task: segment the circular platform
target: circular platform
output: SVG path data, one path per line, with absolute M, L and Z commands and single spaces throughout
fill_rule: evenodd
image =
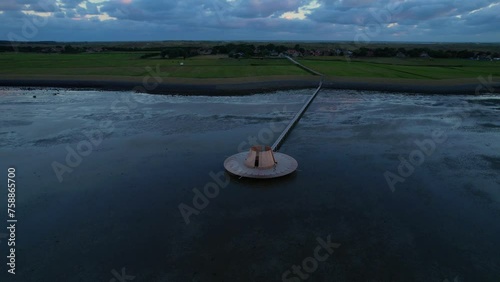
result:
M 224 166 L 227 171 L 235 175 L 243 177 L 254 178 L 275 178 L 287 175 L 293 172 L 297 169 L 298 165 L 297 161 L 295 159 L 288 155 L 276 152 L 273 153 L 275 161 L 275 165 L 269 168 L 253 168 L 246 165 L 245 162 L 250 154 L 246 152 L 242 152 L 229 157 L 224 161 Z

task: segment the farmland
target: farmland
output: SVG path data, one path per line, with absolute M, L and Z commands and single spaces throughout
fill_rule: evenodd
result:
M 310 74 L 292 64 L 284 58 L 244 58 L 240 59 L 230 58 L 224 55 L 216 55 L 196 56 L 187 58 L 163 59 L 158 57 L 146 58 L 141 58 L 142 53 L 134 52 L 112 52 L 68 54 L 12 53 L 0 53 L 0 77 L 33 77 L 42 78 L 61 77 L 82 79 L 99 77 L 104 79 L 110 77 L 127 79 L 134 78 L 138 79 L 152 72 L 161 77 L 168 78 L 189 78 L 196 79 L 219 78 L 271 77 L 276 76 L 285 77 L 310 76 Z M 464 59 L 404 58 L 348 58 L 337 56 L 322 56 L 320 57 L 305 57 L 296 59 L 301 63 L 329 77 L 338 77 L 410 79 L 435 80 L 469 78 L 475 78 L 479 76 L 500 77 L 500 61 L 479 61 Z

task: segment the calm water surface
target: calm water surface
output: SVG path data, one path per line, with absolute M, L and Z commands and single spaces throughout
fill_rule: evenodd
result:
M 0 90 L 0 182 L 6 183 L 8 166 L 17 170 L 16 276 L 6 274 L 6 192 L 1 193 L 0 223 L 1 281 L 301 281 L 300 276 L 313 281 L 500 281 L 500 96 L 413 95 L 352 91 L 322 91 L 282 147 L 281 152 L 292 156 L 299 162 L 299 170 L 289 177 L 268 181 L 227 178 L 222 165 L 225 158 L 247 148 L 252 141 L 271 144 L 313 90 L 279 92 L 240 97 L 162 96 L 115 92 L 6 89 Z M 312 259 L 319 240 L 328 239 L 338 247 L 322 262 Z M 220 189 L 214 198 L 200 199 L 192 189 L 200 191 L 210 182 Z M 178 208 L 181 203 L 192 208 L 188 225 Z M 302 269 L 294 275 L 292 265 L 299 265 Z

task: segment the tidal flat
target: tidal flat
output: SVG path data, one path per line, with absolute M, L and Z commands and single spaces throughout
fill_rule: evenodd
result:
M 223 159 L 247 148 L 254 142 L 271 144 L 313 91 L 309 89 L 225 97 L 136 94 L 131 92 L 90 91 L 86 90 L 1 88 L 0 96 L 0 181 L 6 182 L 8 167 L 16 168 L 16 215 L 18 220 L 16 232 L 16 276 L 1 272 L 2 281 L 111 281 L 126 272 L 127 281 L 301 281 L 306 274 L 308 281 L 496 281 L 500 276 L 500 122 L 500 95 L 426 95 L 346 90 L 322 90 L 279 150 L 298 160 L 299 170 L 289 176 L 272 180 L 251 180 L 227 175 L 223 167 Z M 303 265 L 313 254 L 320 238 L 326 241 L 328 237 L 337 247 L 324 261 Z M 220 188 L 214 197 L 198 196 L 210 182 Z M 182 203 L 194 210 L 186 219 L 178 208 Z M 0 252 L 7 254 L 6 237 L 0 237 Z M 0 197 L 0 203 L 8 203 L 5 191 Z M 2 206 L 0 217 L 6 219 L 6 206 Z M 293 265 L 299 266 L 301 273 L 293 273 Z M 8 260 L 2 255 L 1 266 Z

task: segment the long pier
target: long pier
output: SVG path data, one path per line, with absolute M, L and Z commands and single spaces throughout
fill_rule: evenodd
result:
M 323 76 L 324 75 L 320 73 L 299 63 L 289 56 L 285 56 L 285 58 L 286 58 L 290 61 L 297 66 L 310 73 L 314 75 L 321 76 Z
M 285 129 L 271 147 L 272 150 L 275 151 L 279 150 L 279 149 L 286 138 L 295 125 L 296 125 L 304 113 L 317 95 L 320 91 L 322 87 L 323 82 L 323 78 L 322 77 L 318 87 L 315 91 L 299 111 L 294 117 Z M 294 64 L 301 66 L 303 68 L 308 68 L 302 65 L 291 58 L 287 56 L 287 59 L 291 60 Z M 323 75 L 314 71 L 310 69 L 309 68 L 310 71 L 322 76 L 324 76 Z

